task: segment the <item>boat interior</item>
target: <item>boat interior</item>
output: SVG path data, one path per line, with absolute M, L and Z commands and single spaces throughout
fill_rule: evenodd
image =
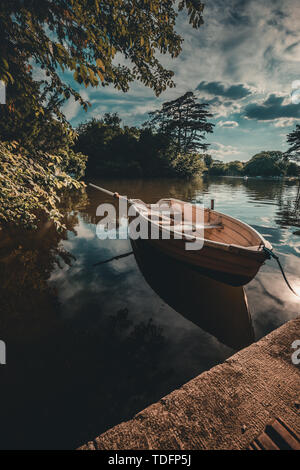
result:
M 183 233 L 208 240 L 222 243 L 230 245 L 236 245 L 250 249 L 257 250 L 263 245 L 263 241 L 257 232 L 250 227 L 238 220 L 217 212 L 208 208 L 202 210 L 202 206 L 184 202 L 176 199 L 162 199 L 155 204 L 146 204 L 142 201 L 136 199 L 134 202 L 139 212 L 149 219 L 153 223 L 157 223 L 163 228 L 169 230 Z

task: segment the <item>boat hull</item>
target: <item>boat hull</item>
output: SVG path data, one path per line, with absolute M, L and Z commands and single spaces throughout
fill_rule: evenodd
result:
M 162 254 L 160 255 L 168 256 L 188 265 L 202 274 L 230 285 L 235 286 L 243 286 L 250 282 L 256 275 L 260 268 L 267 258 L 263 253 L 242 254 L 240 250 L 235 252 L 231 248 L 227 251 L 210 246 L 205 244 L 201 250 L 193 251 L 186 251 L 183 245 L 186 241 L 173 239 L 167 240 L 150 240 L 141 240 Z
M 199 272 L 232 286 L 242 286 L 250 282 L 256 275 L 260 268 L 269 257 L 264 248 L 272 249 L 272 245 L 250 226 L 225 214 L 219 213 L 213 210 L 205 209 L 203 214 L 202 208 L 189 204 L 192 209 L 190 217 L 184 225 L 176 223 L 172 228 L 172 219 L 159 215 L 157 220 L 152 219 L 153 212 L 150 207 L 138 200 L 134 200 L 136 211 L 143 223 L 148 224 L 147 234 L 151 234 L 158 230 L 159 236 L 155 238 L 150 237 L 143 240 L 148 244 L 164 255 L 188 265 Z M 181 207 L 180 214 L 184 214 L 184 202 L 172 199 L 159 201 L 169 204 L 172 209 L 175 205 Z M 197 231 L 197 211 L 202 211 L 203 231 Z M 188 223 L 195 225 L 196 231 L 190 232 Z M 203 248 L 192 249 L 193 242 L 198 242 L 197 245 Z M 183 230 L 179 232 L 177 227 L 188 227 L 188 231 Z
M 142 274 L 149 285 L 167 304 L 184 317 L 217 338 L 224 344 L 236 350 L 242 349 L 252 343 L 255 339 L 253 327 L 246 294 L 243 287 L 233 287 L 219 281 L 206 274 L 204 275 L 193 269 L 188 265 L 169 257 L 163 255 L 144 240 L 131 241 L 135 258 Z

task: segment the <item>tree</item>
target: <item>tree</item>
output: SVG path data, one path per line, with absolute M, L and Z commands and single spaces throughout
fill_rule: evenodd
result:
M 244 169 L 244 173 L 249 176 L 279 176 L 285 174 L 286 168 L 286 161 L 285 157 L 283 153 L 279 151 L 264 151 L 255 155 L 245 164 Z
M 233 161 L 226 164 L 226 175 L 231 176 L 238 176 L 242 174 L 244 166 L 242 162 L 238 161 Z
M 296 128 L 296 129 L 287 136 L 287 141 L 290 145 L 290 147 L 286 153 L 288 158 L 298 161 L 300 161 L 300 125 L 298 124 L 297 123 Z
M 293 161 L 290 161 L 287 169 L 287 174 L 293 176 L 300 176 L 300 167 L 298 163 L 300 160 L 300 126 L 298 123 L 295 130 L 287 136 L 287 142 L 291 145 L 286 154 L 287 159 Z M 298 192 L 297 197 L 298 205 L 300 198 L 300 177 L 299 179 Z
M 293 176 L 295 177 L 300 176 L 300 166 L 295 162 L 289 162 L 287 168 L 286 175 L 289 176 Z
M 205 168 L 204 160 L 199 154 L 195 153 L 187 153 L 185 154 L 179 154 L 174 157 L 171 161 L 171 167 L 174 171 L 174 175 L 185 178 L 190 178 L 194 176 L 201 175 Z
M 122 120 L 119 116 L 118 113 L 105 113 L 103 118 L 103 122 L 105 125 L 117 128 L 119 128 L 121 124 Z
M 57 203 L 62 187 L 77 186 L 75 179 L 83 175 L 86 160 L 84 155 L 74 153 L 70 148 L 76 136 L 61 111 L 62 104 L 72 96 L 87 110 L 88 104 L 70 84 L 69 76 L 63 72 L 72 73 L 74 81 L 85 86 L 112 85 L 125 92 L 133 80 L 138 80 L 153 89 L 157 95 L 167 88 L 173 86 L 173 72 L 164 68 L 159 59 L 158 54 L 168 54 L 175 58 L 180 52 L 183 39 L 174 30 L 178 10 L 187 9 L 190 22 L 195 29 L 202 24 L 203 4 L 198 0 L 165 0 L 54 0 L 11 0 L 7 2 L 0 2 L 0 79 L 6 84 L 6 105 L 1 105 L 0 136 L 0 166 L 5 176 L 0 178 L 1 208 L 0 221 L 22 224 L 23 219 L 29 225 L 34 225 L 37 214 L 42 212 L 58 223 L 61 218 Z M 109 132 L 120 128 L 115 116 L 109 124 Z M 18 211 L 18 203 L 25 212 L 24 218 Z M 119 138 L 118 144 L 127 139 L 127 135 Z M 118 64 L 118 57 L 122 58 L 123 65 Z
M 209 174 L 211 175 L 218 176 L 222 176 L 226 174 L 227 166 L 226 164 L 220 161 L 216 160 L 215 160 L 209 170 Z
M 121 126 L 121 121 L 117 114 L 110 115 L 106 114 L 101 120 L 93 119 L 77 127 L 78 137 L 74 149 L 88 155 L 87 174 L 92 175 L 125 176 L 170 176 L 189 177 L 201 173 L 205 168 L 203 157 L 196 153 L 176 154 L 174 146 L 168 135 L 155 132 L 149 128 L 140 129 L 136 127 Z
M 82 184 L 64 171 L 68 168 L 74 176 L 81 176 L 82 169 L 85 165 L 85 156 L 77 154 L 66 155 L 60 156 L 54 156 L 40 151 L 33 155 L 16 143 L 5 144 L 0 141 L 0 222 L 2 228 L 10 228 L 11 225 L 29 228 L 37 228 L 39 219 L 44 220 L 45 217 L 54 221 L 57 228 L 63 228 L 63 214 L 59 211 L 60 195 L 65 188 L 81 188 Z
M 207 150 L 209 144 L 203 142 L 206 133 L 213 133 L 214 124 L 207 122 L 207 119 L 213 116 L 207 110 L 208 104 L 204 103 L 198 103 L 196 98 L 193 92 L 187 92 L 176 100 L 164 103 L 161 109 L 150 113 L 149 114 L 151 118 L 145 125 L 155 129 L 163 134 L 170 136 L 176 148 L 176 154 L 187 154 L 194 153 L 200 150 Z
M 212 156 L 208 154 L 204 154 L 204 157 L 203 155 L 204 162 L 208 170 L 210 169 L 210 168 L 213 164 L 213 160 Z
M 112 85 L 121 90 L 128 91 L 129 83 L 136 79 L 153 88 L 157 95 L 173 84 L 172 79 L 173 73 L 163 67 L 156 55 L 169 53 L 174 58 L 181 52 L 182 39 L 175 30 L 177 0 L 162 1 L 158 0 L 141 1 L 137 0 L 67 0 L 63 1 L 43 0 L 11 0 L 0 4 L 0 77 L 8 86 L 8 97 L 14 96 L 13 85 L 26 99 L 26 85 L 22 93 L 22 77 L 32 79 L 32 59 L 44 72 L 44 76 L 41 80 L 44 98 L 50 101 L 54 112 L 60 115 L 61 100 L 68 99 L 72 94 L 86 109 L 87 105 L 78 93 L 61 76 L 59 69 L 63 72 L 67 70 L 71 71 L 76 82 L 85 86 Z M 204 6 L 199 0 L 184 0 L 179 2 L 178 10 L 187 9 L 190 22 L 195 29 L 203 23 L 202 14 Z M 126 63 L 122 66 L 116 62 L 117 53 L 123 57 Z

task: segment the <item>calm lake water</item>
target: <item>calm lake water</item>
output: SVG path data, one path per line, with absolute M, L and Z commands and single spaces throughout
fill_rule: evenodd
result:
M 47 224 L 35 235 L 0 239 L 0 269 L 1 291 L 0 338 L 7 344 L 7 364 L 0 367 L 1 392 L 0 429 L 0 448 L 74 448 L 122 421 L 130 419 L 134 414 L 200 373 L 222 362 L 237 350 L 255 341 L 287 321 L 299 315 L 299 300 L 288 290 L 274 261 L 268 261 L 253 281 L 244 288 L 232 288 L 158 257 L 143 246 L 133 246 L 135 254 L 104 264 L 98 263 L 133 250 L 129 240 L 99 240 L 96 235 L 96 208 L 101 203 L 112 199 L 89 187 L 81 196 L 67 198 L 65 204 L 67 232 L 59 235 Z M 224 212 L 250 224 L 268 240 L 280 256 L 291 283 L 300 291 L 300 236 L 295 233 L 300 230 L 299 211 L 296 206 L 297 182 L 256 179 L 216 178 L 187 181 L 165 179 L 145 180 L 98 180 L 94 183 L 120 193 L 154 203 L 162 197 L 171 197 L 207 205 L 214 197 L 216 210 Z

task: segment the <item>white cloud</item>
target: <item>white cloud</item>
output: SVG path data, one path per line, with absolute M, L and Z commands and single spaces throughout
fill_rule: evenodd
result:
M 105 112 L 118 112 L 127 125 L 139 124 L 145 120 L 148 111 L 158 108 L 164 102 L 178 97 L 187 91 L 195 91 L 200 82 L 221 82 L 229 85 L 242 84 L 251 89 L 252 95 L 239 100 L 231 100 L 227 97 L 218 97 L 214 101 L 214 96 L 202 91 L 197 93 L 200 100 L 211 102 L 210 109 L 215 119 L 222 118 L 211 138 L 222 143 L 213 150 L 215 157 L 224 158 L 228 161 L 239 154 L 239 158 L 246 159 L 253 153 L 270 146 L 280 148 L 285 140 L 280 135 L 280 129 L 294 125 L 292 120 L 281 119 L 264 122 L 245 121 L 242 117 L 244 108 L 248 102 L 264 102 L 271 93 L 285 97 L 284 105 L 290 99 L 292 82 L 300 78 L 299 63 L 300 32 L 299 28 L 300 0 L 265 0 L 261 3 L 257 0 L 231 0 L 227 3 L 222 0 L 215 0 L 206 3 L 204 14 L 205 24 L 198 30 L 193 29 L 189 23 L 185 14 L 179 14 L 176 29 L 184 39 L 182 53 L 175 59 L 165 56 L 160 56 L 161 61 L 165 67 L 175 72 L 174 79 L 177 88 L 166 90 L 159 98 L 155 97 L 152 90 L 137 82 L 132 83 L 129 92 L 125 94 L 111 87 L 88 88 L 93 105 L 87 114 L 80 112 L 77 104 L 70 102 L 66 104 L 69 119 L 73 117 L 77 123 L 93 116 L 102 117 Z M 233 131 L 235 147 L 226 144 L 231 144 Z M 123 63 L 123 57 L 117 57 L 118 62 Z
M 73 119 L 77 116 L 80 111 L 81 107 L 78 101 L 75 101 L 73 97 L 71 97 L 66 103 L 63 107 L 63 109 L 62 110 L 66 117 L 69 121 Z
M 238 122 L 234 121 L 221 121 L 218 123 L 219 127 L 228 128 L 234 128 L 239 127 L 239 126 Z
M 235 155 L 239 155 L 240 153 L 241 152 L 237 148 L 230 145 L 224 145 L 218 142 L 214 142 L 211 146 L 209 153 L 215 158 L 220 159 L 224 159 L 227 157 L 231 157 Z
M 71 96 L 66 102 L 64 105 L 62 110 L 68 120 L 70 121 L 78 116 L 82 108 L 82 107 L 78 101 L 74 101 L 76 100 Z M 85 101 L 89 101 L 89 96 L 86 90 L 81 90 L 80 92 L 81 96 Z
M 287 119 L 281 118 L 283 119 L 279 119 L 274 122 L 274 127 L 279 128 L 289 127 L 293 125 L 296 121 L 296 120 L 292 118 L 291 119 Z

